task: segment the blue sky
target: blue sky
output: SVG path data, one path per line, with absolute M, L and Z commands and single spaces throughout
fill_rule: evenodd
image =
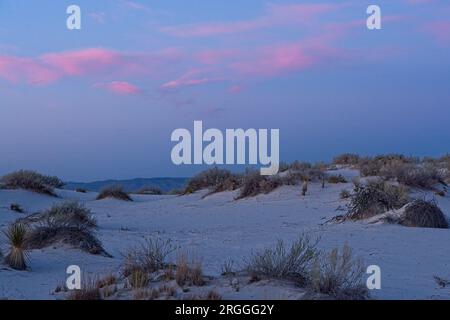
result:
M 154 1 L 102 0 L 98 1 L 0 0 L 0 175 L 21 168 L 34 169 L 70 180 L 190 175 L 201 169 L 196 166 L 174 166 L 170 158 L 171 144 L 170 135 L 175 128 L 192 128 L 194 120 L 202 120 L 206 128 L 280 128 L 280 155 L 282 160 L 327 160 L 342 152 L 372 154 L 396 152 L 420 156 L 446 154 L 450 145 L 450 18 L 450 4 L 443 0 L 339 1 L 206 1 L 182 0 Z M 382 8 L 382 30 L 369 31 L 365 26 L 366 7 L 374 2 Z M 79 5 L 82 12 L 82 29 L 70 31 L 66 28 L 66 7 L 71 4 Z

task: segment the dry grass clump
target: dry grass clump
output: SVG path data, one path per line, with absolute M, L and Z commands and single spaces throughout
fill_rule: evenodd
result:
M 60 204 L 53 205 L 51 208 L 45 211 L 41 214 L 34 217 L 35 221 L 37 219 L 43 220 L 50 219 L 52 223 L 61 226 L 67 226 L 83 228 L 97 228 L 97 223 L 95 219 L 92 215 L 91 210 L 85 207 L 83 204 L 76 201 L 67 201 Z
M 213 187 L 212 187 L 211 191 L 206 194 L 205 197 L 209 195 L 221 192 L 228 191 L 233 191 L 240 188 L 241 187 L 243 182 L 243 177 L 240 175 L 236 175 L 234 174 L 224 180 L 217 185 Z
M 36 227 L 30 230 L 26 240 L 27 249 L 40 249 L 59 243 L 66 244 L 92 254 L 99 255 L 110 256 L 104 249 L 101 243 L 89 228 L 82 228 L 75 226 L 71 226 L 61 225 L 52 221 L 50 218 L 47 221 Z
M 236 200 L 255 196 L 259 194 L 265 194 L 269 193 L 278 187 L 282 185 L 282 181 L 279 177 L 275 176 L 264 176 L 260 175 L 260 173 L 256 171 L 247 172 L 243 178 L 243 184 L 240 191 L 238 197 L 237 195 Z
M 247 264 L 247 269 L 249 273 L 258 276 L 264 276 L 273 278 L 293 280 L 301 285 L 305 284 L 309 276 L 309 271 L 313 262 L 318 256 L 317 244 L 319 240 L 313 241 L 306 235 L 301 235 L 298 240 L 293 243 L 290 248 L 287 248 L 282 240 L 279 240 L 274 248 L 268 248 L 259 252 L 254 253 Z
M 390 163 L 384 166 L 380 169 L 379 175 L 386 179 L 396 179 L 398 182 L 408 186 L 425 189 L 433 189 L 436 184 L 440 183 L 444 183 L 444 176 L 441 170 L 433 164 L 425 164 L 417 165 L 410 163 L 403 163 L 397 160 Z
M 233 176 L 231 172 L 227 170 L 222 170 L 216 167 L 203 171 L 198 174 L 190 179 L 189 180 L 183 194 L 190 194 L 200 190 L 214 187 L 219 185 L 224 184 L 225 181 Z
M 347 181 L 344 176 L 340 175 L 332 175 L 328 177 L 328 183 L 334 184 L 343 183 L 347 183 Z
M 203 276 L 202 265 L 201 260 L 185 251 L 178 253 L 178 255 L 176 264 L 175 279 L 179 286 L 189 285 L 198 286 L 203 286 L 205 283 Z
M 133 201 L 132 199 L 127 192 L 125 192 L 122 186 L 116 185 L 112 185 L 114 186 L 109 186 L 102 189 L 98 195 L 96 199 L 99 200 L 109 198 L 111 198 L 124 201 Z
M 27 229 L 25 225 L 21 223 L 12 223 L 4 233 L 10 246 L 8 254 L 5 256 L 4 261 L 7 265 L 14 269 L 19 270 L 27 270 L 27 265 L 28 256 L 27 249 L 25 243 L 26 238 L 27 234 Z
M 147 287 L 150 281 L 148 273 L 143 270 L 136 269 L 132 271 L 131 272 L 127 277 L 128 282 L 131 287 L 131 288 L 136 289 Z
M 438 228 L 442 228 L 446 229 L 449 228 L 449 224 L 445 216 L 441 210 L 434 201 L 416 200 L 409 204 L 405 207 L 405 211 L 401 218 L 399 222 L 402 225 L 409 227 Z
M 85 300 L 90 301 L 97 300 L 101 300 L 102 298 L 100 290 L 93 279 L 83 279 L 81 289 L 70 290 L 70 291 L 66 297 L 66 300 Z
M 23 189 L 39 193 L 48 195 L 55 196 L 53 188 L 60 188 L 65 184 L 58 178 L 53 176 L 49 176 L 43 175 L 34 171 L 28 170 L 19 170 L 6 175 L 1 178 L 0 182 L 3 188 L 10 189 Z
M 101 243 L 95 235 L 94 230 L 97 226 L 96 222 L 90 211 L 81 204 L 77 202 L 65 202 L 59 205 L 55 205 L 46 211 L 21 220 L 30 226 L 26 239 L 26 245 L 28 249 L 39 249 L 53 245 L 57 243 L 63 243 L 82 250 L 92 254 L 100 254 L 106 256 L 110 256 L 103 248 Z
M 362 261 L 353 258 L 352 251 L 346 244 L 340 253 L 339 249 L 334 249 L 328 254 L 323 254 L 316 259 L 311 272 L 308 285 L 309 290 L 315 293 L 325 294 L 339 300 L 363 300 L 368 298 L 368 290 L 364 282 L 364 269 Z
M 87 190 L 83 188 L 77 188 L 76 187 L 75 192 L 82 193 L 87 193 Z
M 405 205 L 409 200 L 407 189 L 402 186 L 397 186 L 384 182 L 371 182 L 366 185 L 361 185 L 355 186 L 354 193 L 351 195 L 346 218 L 352 220 L 357 220 L 366 219 L 381 213 L 394 209 L 398 209 Z
M 163 269 L 167 266 L 166 257 L 175 250 L 170 239 L 166 240 L 159 238 L 151 238 L 147 239 L 137 247 L 129 249 L 124 256 L 123 273 L 126 277 L 137 270 L 146 273 L 151 273 Z
M 148 186 L 144 187 L 143 187 L 137 191 L 137 194 L 148 195 L 161 195 L 163 194 L 162 190 L 156 187 Z
M 334 157 L 332 164 L 344 165 L 356 165 L 359 163 L 360 157 L 359 155 L 350 153 L 345 153 Z

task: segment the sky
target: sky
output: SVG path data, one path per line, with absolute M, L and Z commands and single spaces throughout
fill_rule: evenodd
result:
M 194 120 L 202 120 L 204 128 L 263 128 L 280 130 L 280 160 L 327 161 L 337 154 L 348 152 L 369 155 L 394 152 L 418 156 L 437 156 L 450 152 L 450 3 L 446 0 L 351 0 L 347 1 L 175 0 L 70 0 L 0 0 L 0 175 L 22 168 L 59 176 L 66 180 L 85 181 L 114 178 L 189 176 L 204 168 L 195 165 L 175 166 L 169 157 L 174 143 L 170 141 L 172 130 L 185 127 L 192 132 Z M 367 30 L 367 6 L 375 3 L 381 7 L 382 30 Z M 68 30 L 66 8 L 73 3 L 81 8 L 81 30 Z

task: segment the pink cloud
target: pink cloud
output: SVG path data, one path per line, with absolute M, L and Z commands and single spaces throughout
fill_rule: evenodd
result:
M 193 69 L 184 74 L 180 77 L 174 80 L 165 83 L 161 85 L 160 89 L 176 89 L 181 87 L 194 86 L 222 81 L 225 79 L 222 77 L 211 77 L 201 76 L 201 74 L 204 74 L 208 71 L 206 70 Z
M 278 25 L 283 25 L 295 23 L 306 23 L 310 22 L 319 15 L 327 13 L 348 4 L 343 4 L 304 4 L 282 5 L 271 5 L 267 7 L 264 15 L 253 19 L 233 22 L 215 23 L 195 24 L 180 26 L 171 26 L 160 29 L 171 36 L 183 37 L 204 37 L 247 32 Z
M 242 74 L 271 76 L 286 72 L 305 69 L 313 65 L 318 60 L 315 56 L 307 53 L 299 44 L 288 44 L 286 45 L 268 47 L 262 50 L 261 52 L 242 61 L 234 63 L 232 66 L 238 73 Z
M 102 48 L 88 48 L 84 49 L 63 52 L 47 53 L 37 57 L 20 57 L 12 55 L 0 55 L 0 77 L 11 82 L 24 82 L 30 84 L 49 84 L 65 77 L 74 77 L 123 76 L 155 76 L 169 71 L 175 65 L 174 61 L 182 61 L 183 57 L 179 51 L 174 49 L 168 49 L 153 53 L 124 53 Z
M 106 89 L 111 92 L 122 95 L 132 95 L 140 93 L 141 91 L 138 87 L 134 85 L 124 81 L 111 81 L 113 82 L 103 83 L 98 83 L 93 86 L 97 88 L 102 88 Z
M 437 22 L 433 22 L 429 23 L 422 27 L 422 30 L 433 37 L 439 44 L 445 45 L 450 44 L 450 21 L 435 21 Z

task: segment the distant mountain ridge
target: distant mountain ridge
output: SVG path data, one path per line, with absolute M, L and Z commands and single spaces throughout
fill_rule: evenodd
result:
M 107 186 L 114 185 L 119 185 L 123 187 L 126 191 L 130 192 L 134 192 L 144 187 L 155 187 L 160 189 L 164 192 L 166 192 L 184 187 L 188 179 L 189 178 L 167 178 L 164 177 L 160 178 L 139 178 L 123 180 L 107 180 L 88 182 L 67 182 L 64 187 L 64 189 L 72 190 L 79 189 L 84 189 L 90 191 L 99 191 L 103 188 Z

